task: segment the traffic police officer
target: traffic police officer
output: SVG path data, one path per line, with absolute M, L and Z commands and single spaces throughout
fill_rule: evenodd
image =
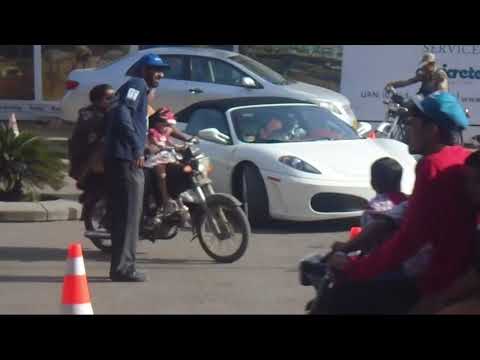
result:
M 170 67 L 156 54 L 146 54 L 132 68 L 128 74 L 133 77 L 119 88 L 111 108 L 108 114 L 108 124 L 106 138 L 106 160 L 105 164 L 109 194 L 109 208 L 112 218 L 112 227 L 111 231 L 112 249 L 110 275 L 111 281 L 126 281 L 141 282 L 146 280 L 146 275 L 136 270 L 136 245 L 138 240 L 143 200 L 144 186 L 144 176 L 143 169 L 145 144 L 147 139 L 148 123 L 147 114 L 148 96 L 151 90 L 157 87 L 163 75 L 163 70 Z

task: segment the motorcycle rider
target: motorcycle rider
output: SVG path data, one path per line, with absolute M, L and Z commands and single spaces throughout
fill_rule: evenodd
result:
M 421 86 L 417 94 L 427 96 L 437 91 L 448 91 L 448 77 L 445 71 L 437 66 L 435 54 L 431 53 L 424 54 L 414 77 L 404 81 L 393 81 L 386 84 L 385 89 L 390 87 L 397 88 L 405 87 L 420 82 Z
M 107 84 L 103 84 L 93 87 L 89 94 L 90 105 L 79 110 L 79 115 L 78 120 L 73 130 L 72 135 L 68 142 L 68 149 L 70 164 L 69 176 L 77 181 L 77 187 L 85 192 L 78 198 L 86 210 L 89 206 L 102 196 L 105 190 L 105 181 L 103 161 L 104 149 L 104 140 L 106 128 L 106 113 L 114 94 L 113 88 Z M 109 227 L 108 215 L 105 219 L 103 226 Z M 83 219 L 84 213 L 81 214 Z
M 148 96 L 152 88 L 158 87 L 160 79 L 164 76 L 163 71 L 169 67 L 157 54 L 146 54 L 133 67 L 131 73 L 132 77 L 117 91 L 116 98 L 109 113 L 106 141 L 106 157 L 105 165 L 109 192 L 108 201 L 112 222 L 111 236 L 112 246 L 110 277 L 112 281 L 126 281 L 141 282 L 146 281 L 146 275 L 136 270 L 136 245 L 138 241 L 144 191 L 144 178 L 143 167 L 148 125 Z
M 70 166 L 69 175 L 73 178 L 78 181 L 78 187 L 85 190 L 85 186 L 88 181 L 85 181 L 89 171 L 89 159 L 93 151 L 97 150 L 99 145 L 103 143 L 105 134 L 106 127 L 105 116 L 114 94 L 113 88 L 107 84 L 103 84 L 93 87 L 89 94 L 90 105 L 79 110 L 79 115 L 78 120 L 73 130 L 72 135 L 68 142 Z
M 371 169 L 371 185 L 377 195 L 369 201 L 368 207 L 365 211 L 361 219 L 361 225 L 364 226 L 371 221 L 371 217 L 380 212 L 388 210 L 402 202 L 407 200 L 407 196 L 401 190 L 401 182 L 403 170 L 400 164 L 395 159 L 389 158 L 381 158 L 373 163 Z
M 414 309 L 414 313 L 419 313 L 428 314 L 435 313 L 440 310 L 444 314 L 478 314 L 480 310 L 478 295 L 480 288 L 480 215 L 477 219 L 477 231 L 475 243 L 475 256 L 470 270 L 463 276 L 458 279 L 448 288 L 444 291 L 440 293 L 422 300 Z M 466 172 L 466 188 L 469 195 L 469 199 L 475 208 L 480 210 L 480 151 L 476 151 L 471 154 L 465 162 Z
M 372 164 L 371 171 L 371 185 L 377 194 L 369 203 L 360 220 L 362 228 L 362 232 L 353 239 L 348 242 L 335 242 L 332 246 L 332 251 L 341 251 L 347 253 L 358 251 L 367 252 L 380 244 L 395 228 L 399 218 L 403 216 L 408 198 L 401 190 L 401 182 L 403 170 L 400 164 L 395 160 L 391 158 L 381 158 Z
M 148 180 L 156 183 L 154 184 L 149 183 L 149 188 L 153 185 L 158 207 L 162 204 L 164 209 L 164 215 L 170 214 L 178 210 L 177 202 L 172 200 L 169 195 L 167 187 L 167 172 L 168 164 L 175 164 L 176 160 L 172 152 L 165 147 L 172 147 L 179 152 L 185 147 L 181 145 L 175 145 L 172 140 L 172 137 L 185 142 L 190 141 L 196 142 L 196 138 L 188 136 L 174 127 L 176 123 L 175 116 L 169 107 L 162 107 L 149 117 L 149 139 L 146 151 L 149 155 L 145 163 L 145 171 L 149 173 L 147 177 L 151 176 L 156 178 Z M 153 217 L 152 214 L 145 224 L 152 225 Z M 152 173 L 147 169 L 153 169 Z M 181 210 L 189 210 L 184 208 Z
M 367 256 L 353 260 L 343 256 L 332 255 L 328 260 L 328 265 L 338 271 L 339 277 L 345 279 L 333 289 L 329 303 L 329 313 L 405 313 L 411 310 L 420 298 L 438 293 L 445 289 L 466 272 L 472 260 L 476 220 L 475 208 L 469 205 L 467 193 L 464 184 L 465 179 L 464 162 L 471 152 L 462 147 L 454 145 L 454 135 L 469 124 L 461 103 L 452 95 L 445 92 L 437 92 L 424 99 L 417 98 L 409 116 L 409 149 L 411 153 L 425 155 L 416 166 L 416 179 L 413 193 L 409 201 L 405 218 L 398 231 Z M 397 270 L 402 263 L 413 255 L 427 242 L 432 243 L 432 257 L 427 269 L 415 279 L 403 276 Z

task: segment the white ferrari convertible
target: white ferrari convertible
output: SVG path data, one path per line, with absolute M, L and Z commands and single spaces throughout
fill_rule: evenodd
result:
M 409 153 L 406 145 L 397 141 L 388 139 L 366 139 L 359 136 L 356 131 L 328 110 L 317 105 L 286 98 L 231 98 L 227 99 L 206 101 L 194 104 L 177 114 L 179 128 L 200 138 L 200 147 L 210 158 L 214 170 L 210 175 L 218 192 L 226 192 L 234 195 L 242 202 L 252 224 L 262 224 L 272 218 L 277 219 L 301 221 L 311 221 L 340 218 L 350 218 L 360 216 L 369 199 L 375 195 L 370 183 L 370 166 L 379 158 L 390 157 L 399 161 L 403 168 L 402 190 L 408 194 L 413 190 L 415 161 Z

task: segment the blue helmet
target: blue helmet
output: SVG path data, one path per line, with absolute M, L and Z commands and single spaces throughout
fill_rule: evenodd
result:
M 424 113 L 429 118 L 434 121 L 440 126 L 451 130 L 458 129 L 464 130 L 468 127 L 469 121 L 464 108 L 457 98 L 453 95 L 444 91 L 438 91 L 424 98 L 416 96 L 413 101 L 420 111 Z

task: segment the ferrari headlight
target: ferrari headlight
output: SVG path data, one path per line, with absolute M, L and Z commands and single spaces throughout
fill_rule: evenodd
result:
M 317 174 L 321 174 L 321 172 L 311 165 L 304 161 L 296 157 L 292 156 L 283 156 L 279 158 L 280 162 L 297 170 L 305 172 Z

